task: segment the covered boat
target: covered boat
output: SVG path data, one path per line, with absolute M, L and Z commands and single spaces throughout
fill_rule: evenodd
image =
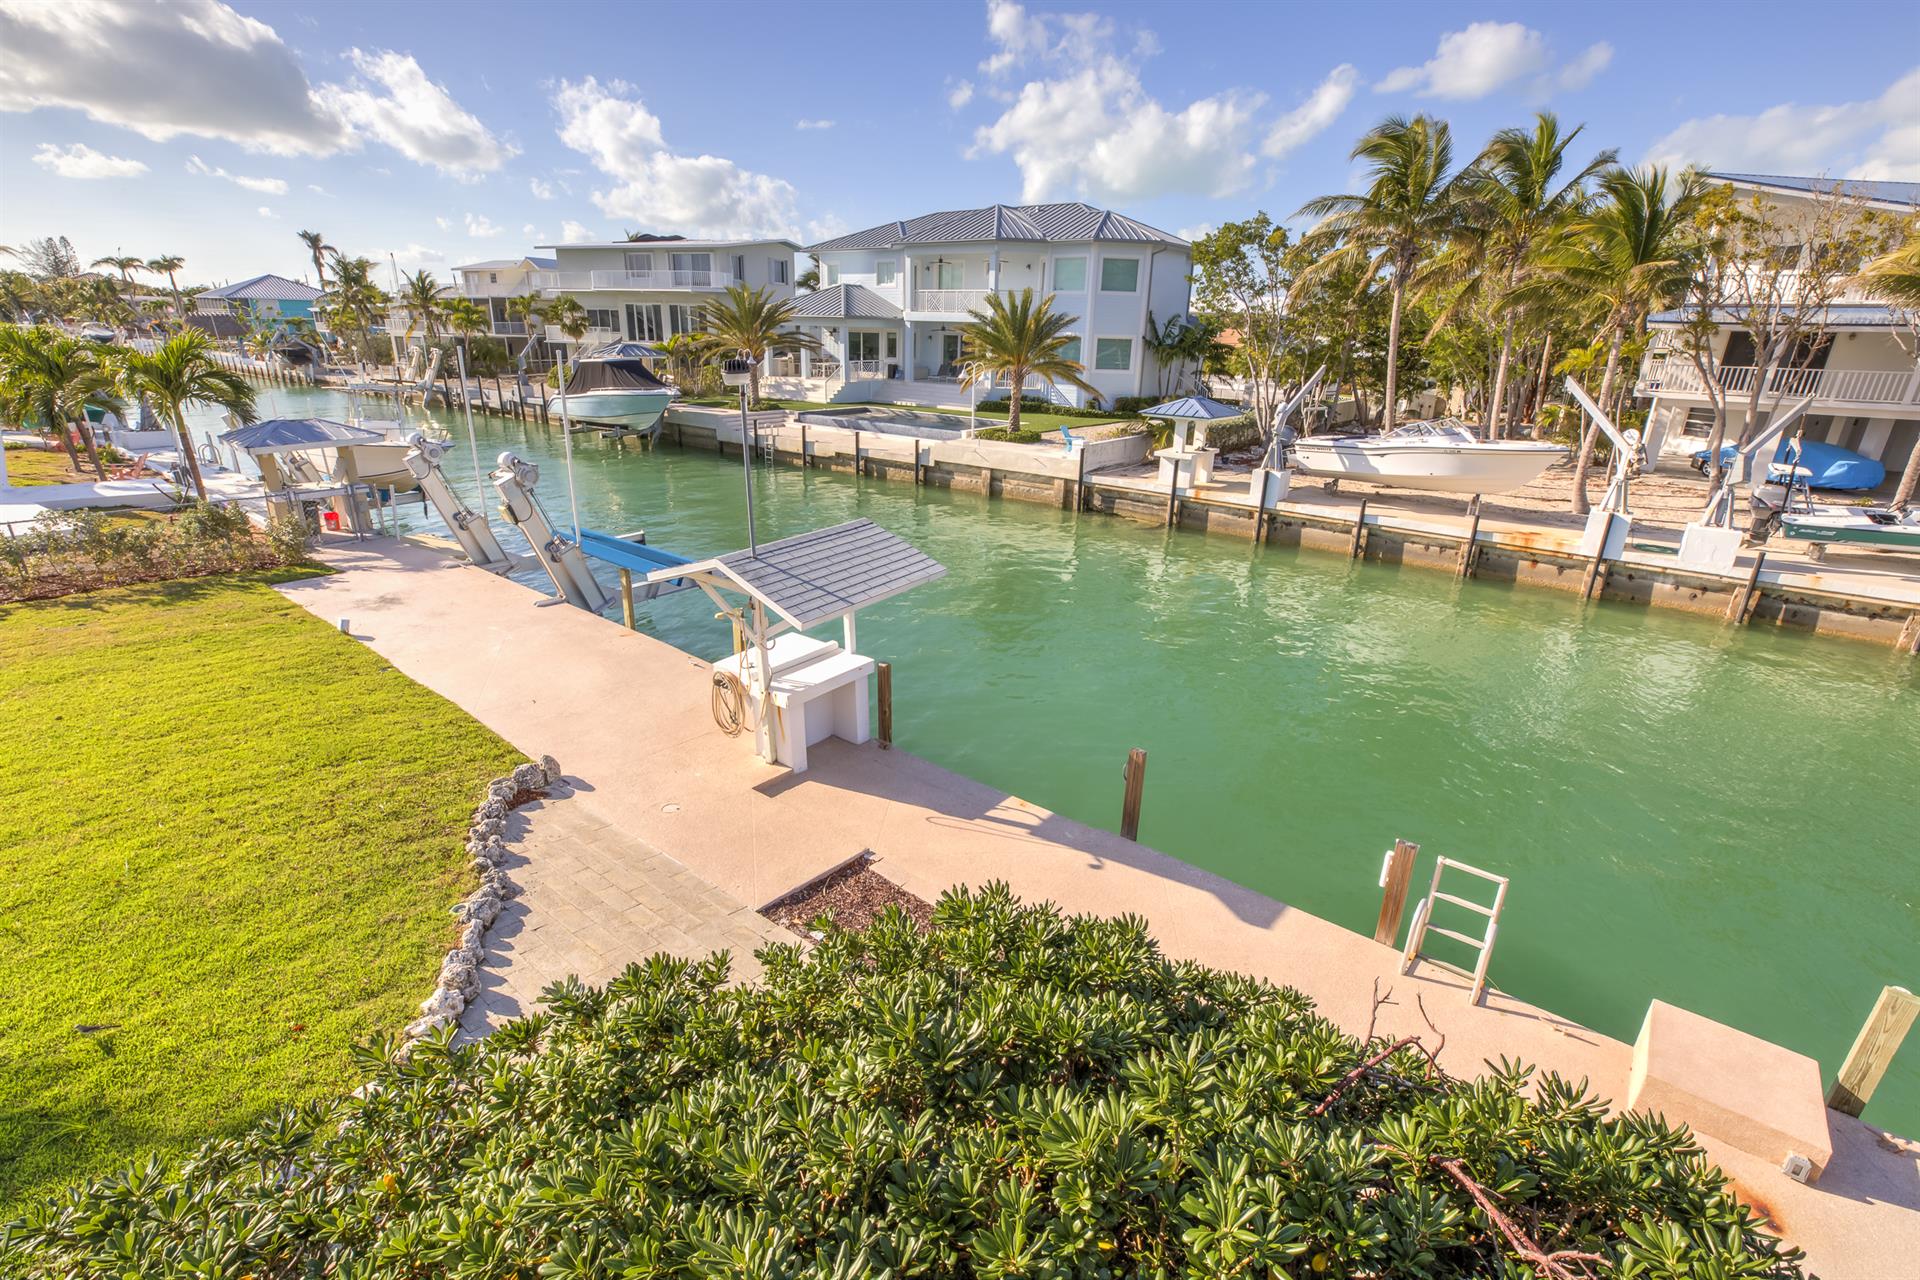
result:
M 1396 487 L 1439 492 L 1497 494 L 1521 489 L 1570 452 L 1563 446 L 1539 441 L 1482 441 L 1459 420 L 1444 418 L 1408 423 L 1380 435 L 1340 435 L 1301 437 L 1292 442 L 1290 451 L 1295 469 L 1306 474 L 1367 481 Z
M 676 393 L 653 374 L 643 361 L 658 355 L 657 349 L 641 343 L 617 343 L 586 353 L 574 364 L 563 393 L 553 401 L 555 410 L 564 412 L 569 423 L 610 425 L 628 431 L 653 431 Z

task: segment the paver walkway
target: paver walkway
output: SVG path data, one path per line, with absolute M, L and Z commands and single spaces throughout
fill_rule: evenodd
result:
M 591 985 L 602 985 L 631 963 L 661 951 L 692 960 L 724 948 L 732 953 L 732 979 L 747 982 L 761 973 L 753 952 L 769 942 L 795 942 L 797 937 L 699 878 L 684 865 L 618 831 L 580 802 L 573 790 L 561 789 L 511 815 L 505 840 L 511 856 L 504 867 L 522 893 L 507 903 L 489 931 L 480 993 L 461 1017 L 462 1035 L 477 1037 L 508 1021 L 537 1011 L 540 994 L 550 984 L 573 974 Z

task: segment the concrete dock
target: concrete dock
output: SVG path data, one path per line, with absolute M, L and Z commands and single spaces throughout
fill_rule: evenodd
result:
M 757 760 L 746 738 L 725 738 L 711 721 L 709 665 L 661 642 L 468 566 L 423 543 L 378 539 L 320 552 L 338 574 L 283 585 L 284 593 L 330 624 L 348 617 L 354 635 L 415 680 L 447 697 L 532 757 L 551 753 L 568 770 L 573 803 L 627 837 L 668 856 L 722 894 L 756 908 L 866 852 L 888 879 L 931 901 L 950 885 L 1005 881 L 1024 899 L 1054 901 L 1070 911 L 1143 916 L 1167 953 L 1299 988 L 1349 1032 L 1365 1032 L 1376 982 L 1395 1002 L 1380 1011 L 1379 1033 L 1424 1034 L 1415 995 L 1446 1039 L 1444 1063 L 1462 1076 L 1505 1054 L 1590 1083 L 1603 1098 L 1624 1098 L 1633 1047 L 1497 993 L 1473 1007 L 1462 978 L 1426 967 L 1401 977 L 1397 950 L 1108 832 L 1085 826 L 904 753 L 829 741 L 813 748 L 811 771 L 799 776 Z M 1787 1238 L 1808 1251 L 1812 1271 L 1846 1277 L 1909 1275 L 1920 1250 L 1920 1146 L 1831 1111 L 1832 1163 L 1817 1185 L 1794 1183 L 1772 1164 L 1706 1136 L 1702 1144 Z

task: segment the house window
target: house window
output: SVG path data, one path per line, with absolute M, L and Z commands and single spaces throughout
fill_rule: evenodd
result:
M 1131 367 L 1132 340 L 1128 338 L 1097 338 L 1095 344 L 1095 369 L 1102 371 L 1128 371 Z
M 785 284 L 789 282 L 790 264 L 786 259 L 775 258 L 771 263 L 771 275 L 774 283 Z
M 1138 292 L 1140 260 L 1136 258 L 1109 258 L 1102 261 L 1100 288 L 1104 292 Z
M 1086 288 L 1086 259 L 1082 257 L 1057 258 L 1054 265 L 1054 287 L 1056 292 L 1083 292 Z
M 895 284 L 897 276 L 897 260 L 881 260 L 876 263 L 875 272 L 875 285 L 887 286 Z
M 614 309 L 596 309 L 590 308 L 585 311 L 590 328 L 608 330 L 617 330 L 619 323 L 619 315 Z
M 704 309 L 697 306 L 675 304 L 668 306 L 669 320 L 672 334 L 676 335 L 697 333 L 704 329 Z
M 672 253 L 670 257 L 670 267 L 674 273 L 674 283 L 698 286 L 710 285 L 712 281 L 712 255 L 708 253 Z
M 736 253 L 733 257 L 733 275 L 736 283 L 744 283 L 746 279 L 746 255 Z
M 890 331 L 886 333 L 886 354 L 889 359 L 896 359 L 898 355 L 898 339 L 899 335 L 895 332 Z
M 494 272 L 489 272 L 489 283 L 498 283 L 498 274 Z
M 1060 358 L 1067 361 L 1077 364 L 1081 362 L 1081 339 L 1076 336 L 1068 339 L 1060 348 Z
M 880 333 L 872 331 L 850 331 L 848 335 L 848 359 L 854 361 L 877 361 L 880 357 Z
M 648 252 L 627 252 L 624 256 L 624 269 L 630 273 L 648 272 L 652 271 L 652 254 Z
M 658 304 L 626 304 L 627 335 L 630 340 L 650 342 L 659 341 L 666 336 L 663 326 L 662 307 Z
M 827 263 L 825 267 L 825 285 L 834 286 L 840 284 L 840 269 L 837 263 Z

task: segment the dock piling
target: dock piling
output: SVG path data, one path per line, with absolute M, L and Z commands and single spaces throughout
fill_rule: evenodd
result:
M 1730 602 L 1724 619 L 1725 625 L 1745 625 L 1749 619 L 1750 606 L 1757 589 L 1758 581 L 1766 559 L 1766 552 L 1762 550 L 1757 552 L 1752 568 L 1743 586 Z
M 1597 584 L 1603 592 L 1605 585 L 1606 546 L 1610 539 L 1615 517 L 1610 512 L 1598 546 L 1585 571 L 1580 590 L 1581 601 L 1591 600 Z
M 636 630 L 632 574 L 630 569 L 622 567 L 619 571 L 624 622 L 628 630 Z
M 1120 834 L 1127 840 L 1137 840 L 1146 764 L 1146 752 L 1139 748 L 1132 748 L 1129 753 L 1124 771 L 1123 805 Z
M 891 663 L 886 662 L 876 663 L 879 725 L 878 737 L 881 750 L 890 750 L 892 743 Z
M 1908 617 L 1896 640 L 1896 651 L 1909 654 L 1920 654 L 1920 612 L 1916 612 Z
M 1456 567 L 1456 577 L 1464 579 L 1473 575 L 1474 564 L 1477 557 L 1477 534 L 1480 523 L 1482 499 L 1480 494 L 1475 493 L 1471 499 L 1468 512 L 1469 524 L 1467 535 L 1461 547 Z
M 1367 497 L 1362 497 L 1359 508 L 1355 516 L 1349 552 L 1349 559 L 1360 559 L 1365 553 L 1365 524 L 1368 501 Z
M 1391 947 L 1396 944 L 1417 860 L 1420 845 L 1397 839 L 1384 861 L 1382 879 L 1383 897 L 1374 935 L 1375 942 Z
M 1899 986 L 1884 986 L 1837 1074 L 1826 1100 L 1828 1107 L 1854 1117 L 1860 1116 L 1909 1030 L 1920 1015 L 1920 997 Z

